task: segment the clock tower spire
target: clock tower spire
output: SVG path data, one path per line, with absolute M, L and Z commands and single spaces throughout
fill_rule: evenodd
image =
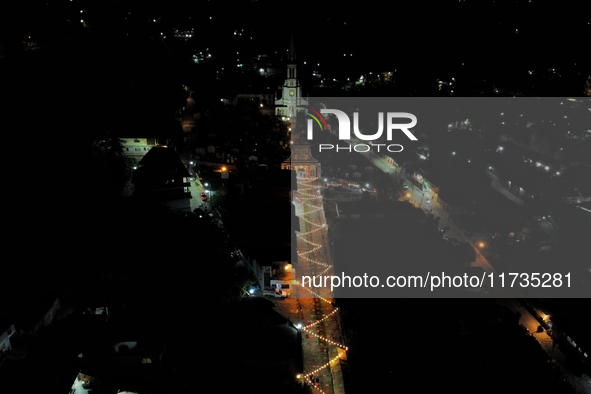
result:
M 291 63 L 295 62 L 296 56 L 294 42 L 293 28 L 292 28 L 290 40 L 289 55 L 289 60 Z
M 285 81 L 282 87 L 282 98 L 275 101 L 275 114 L 287 120 L 291 121 L 293 131 L 296 132 L 295 125 L 296 116 L 298 111 L 302 111 L 297 107 L 307 106 L 309 102 L 301 97 L 301 86 L 297 77 L 297 66 L 293 29 L 292 29 L 287 59 L 287 72 Z

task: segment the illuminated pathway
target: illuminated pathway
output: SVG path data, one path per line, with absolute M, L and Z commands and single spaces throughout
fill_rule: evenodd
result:
M 305 306 L 311 318 L 304 321 L 301 328 L 302 332 L 304 353 L 304 373 L 300 378 L 313 388 L 315 392 L 328 394 L 332 393 L 337 394 L 344 393 L 343 382 L 339 359 L 345 359 L 347 347 L 341 341 L 338 310 L 332 302 L 333 296 L 329 289 L 322 289 L 319 294 L 301 286 L 296 286 L 296 296 L 299 296 L 298 303 Z M 322 202 L 322 197 L 319 193 L 318 178 L 298 178 L 298 191 L 295 199 L 296 209 L 296 214 L 300 219 L 300 231 L 298 235 L 298 281 L 303 276 L 333 275 L 333 273 L 328 245 L 327 231 Z

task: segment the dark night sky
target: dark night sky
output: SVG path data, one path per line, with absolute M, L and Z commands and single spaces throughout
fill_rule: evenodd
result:
M 137 17 L 162 15 L 161 23 L 178 27 L 191 26 L 197 30 L 199 39 L 206 45 L 228 50 L 234 46 L 233 30 L 252 31 L 254 39 L 244 46 L 253 50 L 286 48 L 291 28 L 296 32 L 298 57 L 320 59 L 326 62 L 342 64 L 343 54 L 352 52 L 355 56 L 347 61 L 359 66 L 373 68 L 409 65 L 421 65 L 432 70 L 447 64 L 454 68 L 462 63 L 497 66 L 503 65 L 504 69 L 523 64 L 533 68 L 573 63 L 585 60 L 583 39 L 591 33 L 590 17 L 573 2 L 554 4 L 550 8 L 542 1 L 440 1 L 436 3 L 414 2 L 313 2 L 294 3 L 263 0 L 253 2 L 189 1 L 160 1 L 147 3 L 134 1 L 79 1 L 80 7 L 101 17 L 94 27 L 103 22 L 105 31 L 115 31 L 119 17 L 132 8 Z M 14 33 L 20 36 L 59 36 L 66 25 L 63 21 L 63 2 L 34 1 L 17 3 L 21 12 L 14 12 Z

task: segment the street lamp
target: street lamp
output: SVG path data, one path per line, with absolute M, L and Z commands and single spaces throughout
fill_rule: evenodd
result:
M 300 383 L 303 388 L 305 385 L 304 379 L 302 375 L 301 374 L 297 374 L 296 377 L 297 379 Z
M 484 248 L 485 245 L 484 242 L 479 242 L 478 245 L 480 248 Z

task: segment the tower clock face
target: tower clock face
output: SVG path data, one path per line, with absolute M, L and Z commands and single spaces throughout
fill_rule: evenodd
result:
M 294 91 L 290 91 L 289 94 L 289 95 L 293 97 L 294 95 Z

